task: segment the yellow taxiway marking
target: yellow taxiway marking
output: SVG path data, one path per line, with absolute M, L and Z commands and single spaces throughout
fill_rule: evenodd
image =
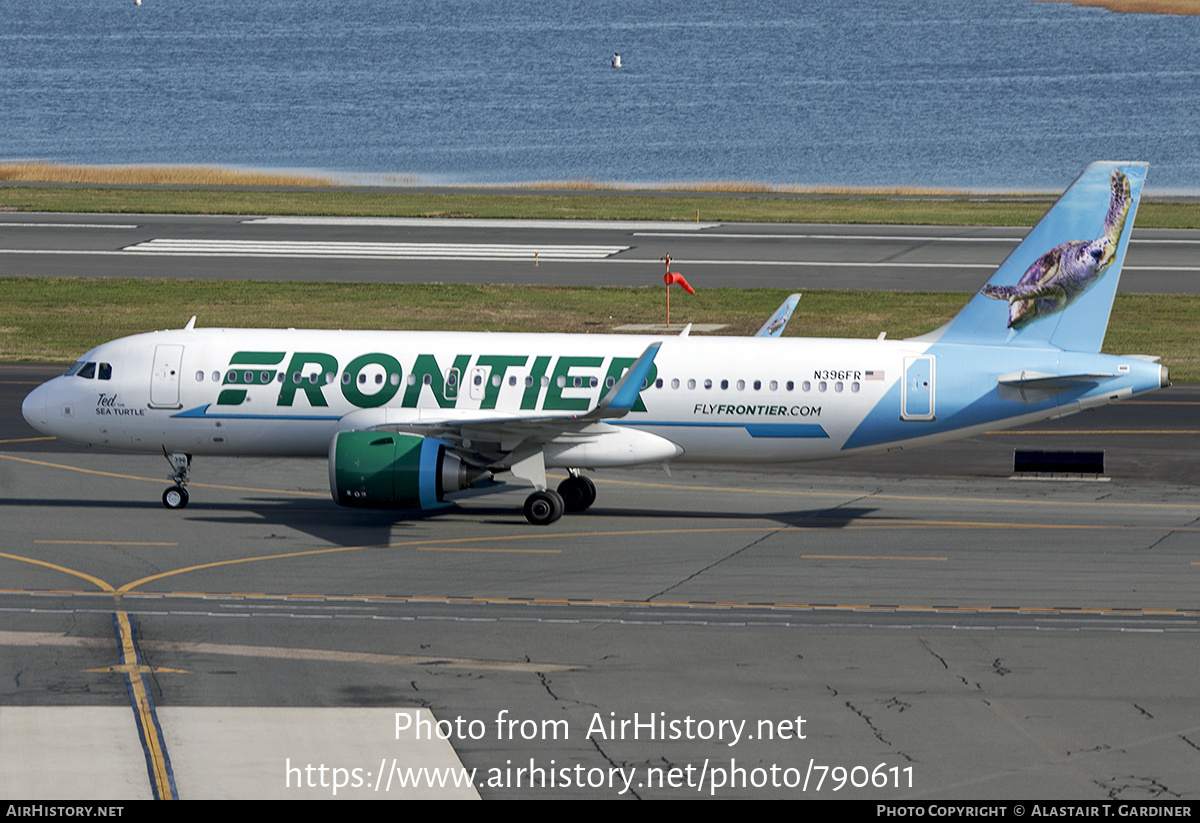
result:
M 36 539 L 33 542 L 37 544 L 93 545 L 130 546 L 178 546 L 178 542 L 142 542 L 126 541 L 104 540 L 62 540 Z
M 886 561 L 906 561 L 929 562 L 948 562 L 948 557 L 916 557 L 894 556 L 871 556 L 863 555 L 859 556 L 851 555 L 800 555 L 801 559 L 836 560 L 863 560 Z
M 511 553 L 534 554 L 561 554 L 563 550 L 557 549 L 491 549 L 460 547 L 451 548 L 445 547 L 429 546 L 431 547 L 417 547 L 416 551 L 433 552 L 453 552 L 476 553 Z
M 143 675 L 143 667 L 137 664 L 137 652 L 133 642 L 133 633 L 127 614 L 123 611 L 117 611 L 116 616 L 121 642 L 121 671 L 128 676 L 135 714 L 150 767 L 156 799 L 171 799 L 175 796 L 171 786 L 165 754 Z
M 1126 429 L 1099 430 L 1030 430 L 1012 431 L 1004 430 L 983 432 L 987 435 L 991 436 L 1014 435 L 1019 436 L 1030 435 L 1078 436 L 1085 435 L 1193 435 L 1200 434 L 1200 430 L 1180 429 L 1174 430 Z
M 593 478 L 597 484 L 618 485 L 639 488 L 652 488 L 691 492 L 716 492 L 725 494 L 770 495 L 804 498 L 864 499 L 939 502 L 1006 504 L 1025 506 L 1067 506 L 1075 508 L 1097 507 L 1102 508 L 1167 509 L 1192 510 L 1200 507 L 1200 503 L 1132 503 L 1116 501 L 1069 501 L 884 494 L 857 495 L 847 492 L 798 491 L 791 489 L 752 489 L 741 487 L 692 486 L 675 483 L 659 483 L 601 478 Z M 8 454 L 0 454 L 0 458 L 45 467 L 141 482 L 164 483 L 164 479 L 113 473 L 24 458 Z M 270 489 L 213 484 L 189 483 L 191 487 L 253 492 L 329 499 L 328 493 L 294 490 Z
M 56 440 L 56 437 L 50 436 L 41 436 L 37 437 L 31 437 L 0 440 L 0 444 L 26 443 L 30 442 L 49 441 Z
M 120 665 L 81 670 L 87 673 L 117 673 L 124 674 L 147 673 L 170 673 L 188 674 L 193 673 L 187 670 L 162 667 L 154 667 L 143 665 L 134 665 L 118 664 Z
M 1136 503 L 1116 501 L 1088 501 L 1038 500 L 1014 498 L 992 498 L 868 493 L 800 491 L 788 489 L 752 489 L 741 487 L 692 486 L 675 483 L 658 483 L 602 478 L 592 478 L 597 485 L 602 484 L 692 492 L 737 493 L 751 495 L 775 495 L 782 496 L 855 500 L 860 503 L 872 500 L 886 500 L 964 503 L 1007 504 L 1022 506 L 1065 506 L 1075 508 L 1095 507 L 1108 509 L 1119 508 L 1172 509 L 1189 510 L 1200 508 L 1200 500 L 1194 503 Z
M 142 482 L 162 483 L 167 481 L 161 478 L 154 478 L 116 473 L 83 468 L 20 457 L 7 454 L 0 454 L 0 459 L 4 459 L 48 468 L 52 468 L 92 475 Z M 205 488 L 299 496 L 329 499 L 329 494 L 325 492 L 312 492 L 297 490 L 270 489 L 199 483 L 188 483 L 192 488 Z

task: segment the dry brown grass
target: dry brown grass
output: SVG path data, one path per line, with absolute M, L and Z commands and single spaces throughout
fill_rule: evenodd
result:
M 1102 7 L 1115 12 L 1128 13 L 1141 13 L 1183 15 L 1200 15 L 1200 0 L 1038 0 L 1042 2 L 1070 2 L 1079 6 Z
M 332 178 L 315 175 L 244 170 L 194 165 L 137 165 L 103 166 L 77 165 L 36 161 L 0 163 L 0 181 L 96 184 L 153 185 L 227 185 L 250 186 L 328 186 L 335 184 Z
M 633 191 L 723 192 L 732 193 L 837 195 L 860 196 L 968 196 L 978 194 L 995 194 L 996 192 L 913 186 L 861 186 L 794 184 L 782 184 L 754 181 L 718 180 L 712 181 L 640 183 L 628 183 L 586 178 L 582 179 L 534 181 L 494 186 L 543 190 L 586 191 L 590 190 Z M 1045 192 L 1002 192 L 1013 195 L 1041 195 Z

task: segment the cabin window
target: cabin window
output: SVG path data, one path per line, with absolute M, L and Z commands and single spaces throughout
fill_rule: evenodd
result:
M 218 371 L 212 371 L 212 382 L 216 383 L 220 383 L 221 379 L 221 373 Z
M 294 372 L 292 375 L 292 380 L 293 384 L 297 385 L 301 383 L 302 377 L 301 372 Z
M 773 380 L 769 382 L 769 391 L 776 391 L 778 387 L 777 381 Z
M 735 383 L 737 390 L 741 391 L 745 389 L 746 384 L 744 380 L 740 379 Z
M 802 384 L 802 390 L 805 392 L 809 392 L 811 389 L 811 385 L 810 381 L 805 380 Z
M 660 389 L 663 387 L 664 383 L 663 379 L 659 378 L 655 381 L 655 387 Z
M 786 390 L 790 392 L 793 391 L 794 387 L 794 382 L 792 381 L 787 381 L 786 384 Z
M 540 380 L 540 385 L 543 387 L 548 387 L 550 383 L 550 379 L 547 375 L 543 375 Z
M 423 375 L 423 384 L 427 386 L 431 386 L 431 374 L 427 373 Z
M 860 383 L 857 381 L 853 381 L 850 386 L 852 393 L 856 393 L 860 391 Z
M 839 392 L 839 393 L 843 391 L 844 385 L 842 381 L 836 381 L 834 384 L 834 388 L 835 392 Z
M 498 387 L 502 384 L 502 380 L 499 374 L 491 376 L 491 382 L 494 387 Z
M 203 382 L 205 378 L 205 375 L 203 371 L 197 371 L 195 375 L 196 382 Z
M 345 385 L 350 384 L 352 378 L 348 371 L 342 374 L 341 382 Z M 365 382 L 365 375 L 360 373 L 359 378 L 359 382 L 361 383 Z
M 722 379 L 720 386 L 722 390 L 727 390 L 729 387 L 729 381 L 726 379 Z
M 761 381 L 756 379 L 753 383 L 753 389 L 756 391 L 761 390 Z
M 708 390 L 712 388 L 712 380 L 710 379 L 705 379 L 704 383 L 704 387 L 707 391 Z
M 819 381 L 818 386 L 818 392 L 825 392 L 827 389 L 827 381 Z
M 690 391 L 690 389 L 695 389 L 696 385 L 695 379 L 689 379 L 687 382 L 687 387 Z
M 517 384 L 517 379 L 515 375 L 510 375 L 509 380 L 509 385 L 512 386 L 516 386 Z
M 473 385 L 477 386 L 481 386 L 483 382 L 483 378 L 482 374 L 476 373 L 473 377 Z
M 589 387 L 594 388 L 598 386 L 599 382 L 598 378 L 592 376 L 589 380 Z
M 525 376 L 524 382 L 526 387 L 531 387 L 533 384 L 533 376 Z
M 271 373 L 267 371 L 261 371 L 259 375 L 259 382 L 262 384 L 269 384 L 271 381 Z
M 392 386 L 398 386 L 400 383 L 400 375 L 396 373 L 392 373 L 389 377 L 389 381 Z
M 556 383 L 559 388 L 565 387 L 566 384 L 566 380 L 564 376 L 561 375 L 557 377 Z
M 611 389 L 615 384 L 615 378 L 611 376 L 606 377 L 605 382 L 605 387 Z
M 406 383 L 408 386 L 412 386 L 416 384 L 416 378 L 415 374 L 409 373 L 406 378 Z
M 672 389 L 678 389 L 680 386 L 680 382 L 678 378 L 672 379 L 671 384 Z

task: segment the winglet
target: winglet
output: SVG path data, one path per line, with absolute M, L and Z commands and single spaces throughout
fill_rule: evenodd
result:
M 754 335 L 756 337 L 780 337 L 787 325 L 802 294 L 796 293 L 789 296 Z
M 193 315 L 187 323 L 184 328 L 184 330 L 193 330 L 198 316 Z
M 600 401 L 595 410 L 587 415 L 589 417 L 604 418 L 624 416 L 632 408 L 653 365 L 654 360 L 662 345 L 662 341 L 657 341 L 650 344 L 643 354 L 630 367 Z

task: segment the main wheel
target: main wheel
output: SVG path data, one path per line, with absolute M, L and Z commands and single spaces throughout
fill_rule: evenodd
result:
M 181 485 L 175 485 L 168 488 L 163 492 L 162 499 L 163 505 L 170 509 L 181 509 L 187 506 L 189 499 L 188 493 Z
M 563 497 L 553 490 L 546 490 L 533 492 L 524 503 L 524 515 L 530 523 L 536 525 L 549 525 L 560 519 L 564 511 Z
M 558 487 L 558 492 L 563 499 L 566 512 L 575 513 L 585 511 L 594 503 L 597 497 L 597 491 L 593 482 L 586 476 L 579 475 L 566 478 Z

